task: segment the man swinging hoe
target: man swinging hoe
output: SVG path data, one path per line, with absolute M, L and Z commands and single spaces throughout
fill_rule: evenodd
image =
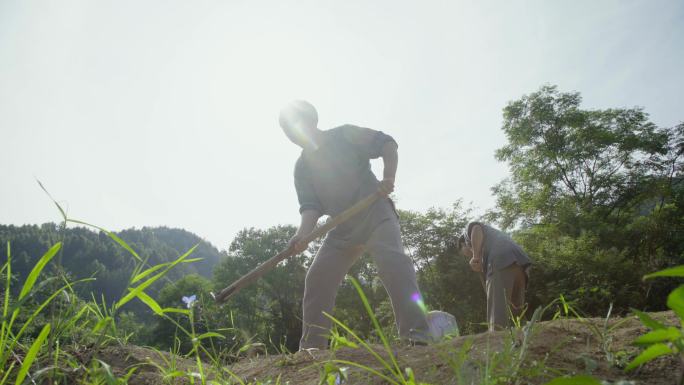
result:
M 454 315 L 439 311 L 427 312 L 417 283 L 415 270 L 411 259 L 405 254 L 401 238 L 399 219 L 393 203 L 388 196 L 393 190 L 398 161 L 397 144 L 392 137 L 381 132 L 352 125 L 345 125 L 327 130 L 319 130 L 317 112 L 309 102 L 299 100 L 289 103 L 280 111 L 279 122 L 287 138 L 303 149 L 294 170 L 295 188 L 300 206 L 301 222 L 287 249 L 272 257 L 218 293 L 214 298 L 221 304 L 276 266 L 280 261 L 304 251 L 311 241 L 327 234 L 306 275 L 303 303 L 303 326 L 300 349 L 326 349 L 332 321 L 323 313 L 332 313 L 338 288 L 350 268 L 365 250 L 372 256 L 383 284 L 390 298 L 400 339 L 410 344 L 425 344 L 459 332 Z M 370 159 L 382 158 L 384 163 L 383 180 L 379 181 L 371 170 Z M 332 216 L 322 226 L 314 228 L 319 218 L 324 215 Z
M 397 144 L 392 137 L 382 132 L 351 125 L 345 125 L 327 130 L 319 130 L 317 110 L 309 102 L 299 100 L 289 103 L 280 112 L 279 123 L 287 137 L 303 150 L 295 165 L 294 176 L 295 187 L 300 206 L 301 222 L 297 232 L 290 242 L 290 247 L 299 253 L 307 249 L 308 241 L 304 239 L 314 228 L 319 218 L 324 215 L 336 216 L 364 198 L 378 192 L 381 197 L 368 207 L 330 231 L 315 256 L 306 276 L 303 303 L 303 329 L 299 349 L 326 348 L 331 322 L 323 313 L 332 313 L 338 288 L 350 268 L 365 249 L 371 254 L 383 284 L 390 297 L 400 338 L 406 342 L 423 344 L 431 340 L 425 311 L 421 306 L 422 300 L 412 260 L 405 254 L 402 243 L 398 216 L 388 195 L 393 191 L 398 161 Z M 370 160 L 382 157 L 384 165 L 383 179 L 379 181 L 371 170 Z

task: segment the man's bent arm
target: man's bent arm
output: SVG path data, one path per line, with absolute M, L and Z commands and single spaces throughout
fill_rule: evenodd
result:
M 389 180 L 394 181 L 398 165 L 398 154 L 397 149 L 398 147 L 395 141 L 390 140 L 385 143 L 382 148 L 382 156 L 384 165 L 383 178 L 385 180 Z
M 473 254 L 473 258 L 477 259 L 481 261 L 483 257 L 483 251 L 484 233 L 481 225 L 477 225 L 472 226 L 470 237 L 471 237 L 472 246 Z
M 298 237 L 302 237 L 308 235 L 314 228 L 317 222 L 321 215 L 317 210 L 308 209 L 301 212 L 301 220 L 300 225 L 297 232 L 295 236 Z

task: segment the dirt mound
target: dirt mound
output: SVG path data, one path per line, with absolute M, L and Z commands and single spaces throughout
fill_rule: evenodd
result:
M 196 362 L 194 360 L 181 357 L 165 352 L 160 352 L 155 350 L 133 345 L 127 345 L 125 346 L 112 346 L 95 353 L 94 357 L 110 365 L 113 373 L 118 377 L 123 377 L 130 370 L 135 367 L 136 369 L 134 373 L 128 381 L 128 385 L 158 385 L 171 383 L 180 385 L 190 384 L 190 381 L 181 377 L 173 377 L 173 371 L 197 372 Z
M 521 330 L 462 336 L 436 345 L 412 347 L 396 346 L 393 352 L 402 370 L 411 368 L 417 380 L 437 385 L 482 383 L 483 377 L 500 379 L 500 383 L 541 384 L 556 376 L 566 374 L 590 374 L 599 379 L 611 381 L 630 380 L 640 384 L 673 384 L 679 370 L 679 362 L 673 357 L 662 357 L 632 372 L 626 374 L 622 368 L 640 351 L 630 343 L 638 336 L 648 331 L 635 317 L 611 319 L 607 324 L 604 319 L 566 319 L 539 323 L 526 332 Z M 381 374 L 392 378 L 392 374 L 369 352 L 363 349 L 344 348 L 334 353 L 327 351 L 300 352 L 289 355 L 275 355 L 242 360 L 226 368 L 247 383 L 280 379 L 280 384 L 303 385 L 318 385 L 326 363 L 345 368 L 350 377 L 342 384 L 386 384 L 385 380 L 357 367 L 357 364 L 367 366 Z M 180 370 L 194 371 L 194 361 L 167 355 L 163 357 L 154 351 L 137 347 L 118 347 L 102 351 L 99 358 L 108 363 L 120 374 L 133 365 L 141 365 L 129 384 L 155 384 L 163 382 L 163 375 L 151 362 L 164 366 L 172 358 Z M 672 312 L 652 313 L 653 317 L 667 324 L 676 325 L 678 321 Z M 385 361 L 389 358 L 380 345 L 371 346 Z M 176 383 L 188 383 L 179 379 Z

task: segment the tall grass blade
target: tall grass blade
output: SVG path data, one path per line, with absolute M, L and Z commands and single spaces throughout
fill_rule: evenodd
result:
M 136 296 L 152 310 L 158 315 L 162 315 L 163 311 L 159 304 L 151 297 L 144 292 L 141 292 Z
M 66 330 L 74 330 L 76 322 L 83 317 L 83 315 L 87 312 L 92 310 L 89 306 L 84 306 L 72 317 L 69 320 L 64 326 L 63 329 Z
M 44 191 L 57 207 L 65 222 L 67 221 L 67 217 L 66 213 L 63 209 L 51 195 L 40 181 L 41 180 L 36 179 L 37 182 L 43 191 Z
M 118 382 L 111 369 L 111 366 L 105 362 L 99 359 L 96 359 L 96 360 L 104 370 L 104 376 L 107 383 L 107 385 L 118 385 Z
M 13 336 L 13 340 L 8 350 L 12 350 L 17 343 L 23 334 L 47 305 L 48 305 L 69 285 L 65 285 L 60 288 L 56 290 L 33 311 L 27 318 L 23 323 L 23 325 L 17 333 Z M 16 309 L 10 321 L 10 325 L 12 325 L 15 318 L 19 310 L 20 309 Z M 91 281 L 95 279 L 90 278 L 86 278 L 72 283 L 77 283 Z
M 30 291 L 33 287 L 45 265 L 54 257 L 61 247 L 61 242 L 58 242 L 49 249 L 40 259 L 35 265 L 26 279 L 19 296 L 19 300 L 25 297 Z
M 183 314 L 187 316 L 191 315 L 190 314 L 190 310 L 177 308 L 165 308 L 161 310 L 163 310 L 163 313 L 176 313 Z
M 10 315 L 10 319 L 13 320 L 18 316 L 20 310 L 24 308 L 24 304 L 28 302 L 32 296 L 28 295 L 21 299 L 22 300 L 17 300 L 11 303 L 9 307 L 8 315 Z M 38 283 L 37 287 L 34 287 L 33 291 L 39 291 L 43 288 L 50 285 L 55 281 L 59 281 L 59 277 L 48 277 L 48 278 L 40 280 L 40 283 Z M 4 322 L 6 320 L 6 316 L 0 314 L 0 322 Z
M 117 309 L 124 305 L 132 299 L 136 297 L 148 287 L 156 281 L 165 275 L 169 270 L 185 260 L 200 244 L 196 244 L 185 253 L 179 257 L 165 268 L 163 271 L 153 276 L 146 281 L 142 283 L 134 288 L 125 296 L 118 301 L 115 306 Z
M 385 375 L 381 372 L 367 366 L 351 361 L 339 359 L 335 359 L 334 362 L 338 364 L 346 365 L 355 367 L 361 369 L 370 373 L 377 377 L 382 379 L 386 381 L 390 384 L 394 384 L 399 385 L 395 380 Z
M 14 368 L 15 364 L 13 361 L 6 370 L 5 374 L 0 380 L 0 384 L 6 384 L 9 376 L 12 372 L 13 368 Z
M 15 385 L 21 385 L 38 353 L 43 343 L 49 334 L 50 332 L 51 326 L 48 322 L 43 328 L 39 335 L 34 342 L 30 348 L 19 370 L 15 383 Z
M 101 227 L 85 222 L 79 220 L 71 219 L 66 220 L 70 222 L 87 226 L 95 228 L 103 232 L 107 235 L 113 240 L 126 250 L 136 259 L 140 262 L 142 262 L 142 258 L 122 239 L 115 234 Z
M 198 341 L 199 340 L 200 340 L 208 338 L 220 338 L 224 339 L 227 338 L 223 335 L 215 332 L 207 332 L 197 336 Z
M 8 313 L 9 305 L 9 297 L 11 281 L 11 252 L 10 243 L 8 240 L 7 245 L 7 260 L 2 269 L 3 271 L 7 268 L 7 273 L 6 277 L 4 298 L 3 309 L 3 319 L 7 317 Z M 4 329 L 4 322 L 3 327 Z
M 9 297 L 11 282 L 11 252 L 10 243 L 8 240 L 7 245 L 7 261 L 3 266 L 2 270 L 7 270 L 6 277 L 2 318 L 0 321 L 0 348 L 3 349 L 5 348 L 9 332 L 10 332 L 11 326 L 5 321 L 8 315 L 9 307 Z M 0 364 L 4 364 L 6 355 L 3 351 L 0 355 Z M 0 384 L 5 384 L 4 379 Z
M 350 279 L 352 283 L 356 289 L 364 305 L 366 311 L 371 319 L 375 329 L 378 334 L 379 335 L 384 346 L 396 371 L 394 374 L 403 382 L 405 381 L 402 370 L 400 368 L 387 339 L 383 332 L 381 327 L 371 308 L 369 303 L 359 283 L 353 278 Z
M 107 316 L 103 316 L 103 317 L 99 319 L 95 326 L 93 327 L 92 332 L 94 334 L 105 328 L 109 323 L 113 321 L 112 317 Z
M 323 312 L 324 315 L 330 319 L 337 325 L 359 342 L 359 344 L 371 354 L 376 360 L 378 362 L 384 366 L 387 371 L 392 372 L 393 369 L 391 365 L 384 360 L 372 347 L 357 335 L 347 326 L 343 323 L 331 315 L 326 312 Z
M 158 270 L 159 270 L 171 264 L 173 262 L 165 262 L 167 263 L 163 263 L 153 266 L 138 274 L 132 279 L 131 283 L 134 283 L 144 278 Z M 186 259 L 181 263 L 190 263 L 200 261 L 204 259 L 202 258 L 194 258 L 190 259 Z

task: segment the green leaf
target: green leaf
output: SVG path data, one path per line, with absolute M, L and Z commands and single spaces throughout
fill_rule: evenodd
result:
M 601 385 L 600 381 L 590 376 L 582 375 L 567 377 L 560 377 L 556 378 L 545 384 L 546 385 Z
M 410 367 L 406 367 L 408 368 L 405 368 L 405 373 L 408 379 L 408 383 L 413 384 L 415 384 L 415 376 L 413 371 Z
M 670 327 L 666 329 L 660 329 L 652 331 L 637 338 L 634 342 L 634 344 L 639 345 L 649 345 L 655 343 L 669 341 L 673 341 L 678 339 L 682 337 L 681 332 L 677 329 L 673 327 Z
M 132 283 L 134 283 L 144 278 L 154 272 L 167 266 L 171 264 L 171 262 L 165 262 L 167 263 L 162 263 L 151 267 L 142 272 L 135 276 L 131 282 Z
M 684 320 L 684 285 L 681 285 L 669 294 L 667 300 L 667 306 L 671 309 L 678 315 L 681 320 Z
M 564 312 L 567 317 L 569 310 L 568 305 L 563 295 L 561 293 L 560 298 L 560 300 L 562 304 L 564 311 Z
M 12 273 L 11 272 L 11 252 L 10 243 L 8 240 L 7 245 L 7 260 L 3 267 L 3 272 L 5 268 L 7 268 L 5 289 L 3 307 L 2 319 L 0 319 L 0 324 L 4 325 L 5 319 L 8 315 L 9 303 L 9 297 L 11 282 Z M 0 336 L 1 338 L 5 336 Z
M 149 280 L 142 283 L 134 288 L 129 288 L 129 293 L 118 301 L 114 306 L 118 309 L 137 296 L 153 283 L 164 275 L 165 271 L 150 278 Z
M 135 258 L 139 261 L 143 261 L 139 256 L 128 244 L 115 234 L 101 227 L 85 222 L 77 220 L 72 219 L 68 219 L 69 222 L 80 224 L 91 227 L 95 228 L 105 233 L 113 240 L 121 246 L 131 254 Z
M 61 242 L 58 242 L 49 249 L 40 259 L 34 266 L 30 273 L 26 279 L 19 296 L 19 301 L 28 294 L 33 287 L 43 269 L 52 258 L 54 257 L 61 247 Z
M 188 315 L 190 314 L 190 310 L 186 309 L 174 308 L 165 308 L 161 310 L 165 313 L 178 313 L 186 315 Z
M 23 383 L 24 378 L 25 378 L 43 343 L 49 334 L 50 332 L 51 326 L 48 322 L 43 328 L 39 335 L 34 342 L 26 355 L 18 373 L 15 383 L 15 385 L 19 385 Z
M 179 370 L 176 370 L 172 371 L 165 373 L 164 377 L 167 378 L 172 378 L 183 377 L 187 374 L 184 372 Z
M 200 340 L 207 338 L 213 337 L 218 338 L 224 338 L 226 337 L 218 333 L 212 332 L 208 332 L 200 335 L 197 338 Z
M 124 305 L 152 284 L 167 273 L 173 267 L 182 262 L 197 248 L 199 244 L 196 244 L 185 253 L 179 257 L 165 268 L 163 271 L 153 276 L 133 289 L 130 289 L 129 293 L 118 301 L 115 306 L 117 309 Z
M 171 264 L 173 262 L 165 262 L 167 263 L 162 263 L 151 267 L 140 273 L 135 276 L 131 282 L 132 283 L 134 283 L 144 278 L 154 272 L 162 268 Z M 202 258 L 194 258 L 190 259 L 187 259 L 181 262 L 184 263 L 190 263 L 200 261 L 204 259 Z
M 106 381 L 108 385 L 117 385 L 117 380 L 111 369 L 111 366 L 102 360 L 96 359 L 97 362 L 101 365 L 104 370 L 105 375 L 104 376 Z
M 672 268 L 665 269 L 660 271 L 645 275 L 643 278 L 644 280 L 653 278 L 658 277 L 684 277 L 684 265 L 680 265 Z
M 240 352 L 240 353 L 248 351 L 250 349 L 255 346 L 260 346 L 264 344 L 258 343 L 252 343 L 243 346 L 237 351 Z
M 124 384 L 128 383 L 128 381 L 133 374 L 140 368 L 138 367 L 132 367 L 126 374 L 122 379 L 124 380 Z
M 67 216 L 65 211 L 50 194 L 40 181 L 41 180 L 36 179 L 36 180 L 41 188 L 48 196 L 53 202 L 57 207 L 61 214 L 65 222 L 66 220 L 67 222 Z
M 17 343 L 21 338 L 23 334 L 29 327 L 46 306 L 52 302 L 62 291 L 74 284 L 87 281 L 91 281 L 93 279 L 83 279 L 81 280 L 66 284 L 60 288 L 56 290 L 47 298 L 35 308 L 31 314 L 23 321 L 23 325 L 18 332 L 15 333 L 12 337 L 13 342 L 7 350 L 12 352 L 13 345 Z M 12 318 L 8 324 L 12 324 L 14 319 L 15 319 L 21 308 L 16 308 L 13 312 Z M 45 281 L 41 282 L 41 286 L 42 285 Z
M 104 232 L 112 239 L 125 249 L 135 258 L 139 261 L 143 261 L 142 260 L 136 252 L 122 239 L 115 234 L 111 232 L 107 231 Z
M 375 315 L 362 288 L 356 279 L 350 277 L 351 282 L 355 288 L 362 302 L 367 313 L 371 319 L 375 330 L 380 338 L 390 358 L 390 360 L 394 367 L 393 374 L 402 380 L 403 380 L 403 375 L 397 360 L 389 343 L 379 324 Z
M 108 325 L 112 320 L 112 318 L 108 316 L 107 317 L 101 318 L 96 324 L 92 330 L 92 333 L 96 333 Z
M 163 315 L 163 311 L 159 304 L 151 297 L 148 295 L 143 291 L 142 291 L 137 294 L 137 297 L 158 315 Z
M 337 373 L 333 372 L 329 372 L 331 373 L 327 373 L 326 377 L 326 381 L 327 385 L 335 385 L 337 381 L 338 383 L 339 381 L 337 375 Z
M 633 360 L 625 369 L 625 371 L 630 371 L 637 367 L 658 357 L 663 355 L 672 354 L 673 352 L 669 346 L 663 343 L 659 343 L 650 346 L 646 349 Z
M 337 344 L 342 347 L 348 347 L 353 349 L 357 349 L 358 345 L 352 341 L 351 341 L 345 337 L 340 335 L 336 335 L 335 337 L 334 335 L 334 339 Z
M 10 374 L 11 374 L 16 362 L 13 361 L 5 371 L 5 373 L 4 377 L 0 378 L 0 384 L 5 384 L 9 383 L 7 381 Z
M 665 329 L 665 326 L 661 323 L 652 318 L 651 316 L 646 313 L 640 311 L 635 309 L 631 309 L 639 318 L 644 325 L 652 330 Z

